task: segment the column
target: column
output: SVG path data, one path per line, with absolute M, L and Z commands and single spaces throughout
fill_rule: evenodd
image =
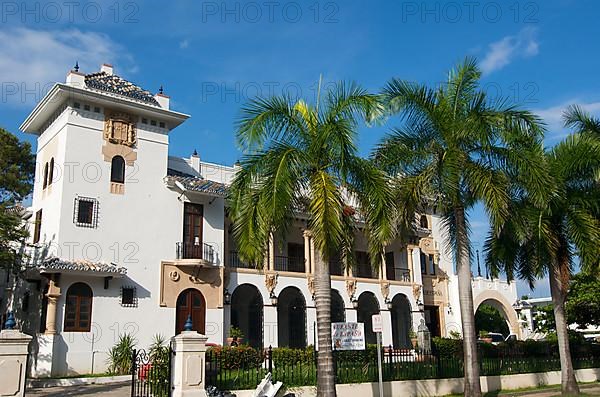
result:
M 382 318 L 383 329 L 382 336 L 382 345 L 385 346 L 393 345 L 392 328 L 391 311 L 387 309 L 387 306 L 380 310 L 380 314 Z
M 272 305 L 270 302 L 264 304 L 263 309 L 263 343 L 265 348 L 272 346 L 273 348 L 278 347 L 278 334 L 277 311 L 277 307 Z
M 61 274 L 52 274 L 49 279 L 48 292 L 46 295 L 48 301 L 46 313 L 46 329 L 44 333 L 37 335 L 38 349 L 37 358 L 32 369 L 32 374 L 36 377 L 49 377 L 57 375 L 56 370 L 59 364 L 53 359 L 55 350 L 57 346 L 56 340 L 61 336 L 58 335 L 57 316 L 58 301 L 61 295 L 61 290 L 58 281 Z
M 407 265 L 409 272 L 409 277 L 412 283 L 413 281 L 414 283 L 414 274 L 413 265 L 412 254 L 413 248 L 408 246 L 407 247 Z
M 57 312 L 58 300 L 61 295 L 61 291 L 58 285 L 57 280 L 58 275 L 53 275 L 49 281 L 49 286 L 47 296 L 48 301 L 46 317 L 46 329 L 45 334 L 53 335 L 57 333 L 57 329 L 56 322 Z
M 207 337 L 195 331 L 183 331 L 182 333 L 171 338 L 175 354 L 172 361 L 171 382 L 173 388 L 172 397 L 206 397 L 205 384 L 205 358 Z
M 312 267 L 313 267 L 311 259 L 311 238 L 310 231 L 306 230 L 303 231 L 304 243 L 305 273 L 308 274 L 312 272 Z
M 268 257 L 268 270 L 273 271 L 275 270 L 275 250 L 274 237 L 273 233 L 271 233 L 269 238 Z
M 386 281 L 387 279 L 387 274 L 386 269 L 387 271 L 385 260 L 385 247 L 381 254 L 381 262 L 379 268 L 379 279 L 382 280 Z
M 0 333 L 0 361 L 1 365 L 0 372 L 0 396 L 12 396 L 23 397 L 25 394 L 25 384 L 28 353 L 28 347 L 32 337 L 22 333 L 18 330 L 14 329 L 14 317 L 10 312 L 4 329 Z

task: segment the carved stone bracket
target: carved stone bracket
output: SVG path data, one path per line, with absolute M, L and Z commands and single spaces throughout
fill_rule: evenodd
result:
M 315 293 L 315 280 L 314 276 L 308 276 L 307 279 L 307 286 L 308 290 L 312 297 Z
M 347 279 L 349 280 L 346 280 L 346 290 L 348 295 L 350 299 L 354 299 L 353 298 L 356 292 L 356 280 L 351 279 Z
M 273 294 L 277 284 L 278 273 L 268 273 L 266 274 L 265 275 L 265 285 L 269 293 L 269 294 Z
M 415 300 L 417 300 L 420 298 L 422 286 L 417 284 L 415 285 L 413 285 L 413 295 Z
M 381 285 L 381 291 L 385 301 L 387 301 L 389 297 L 390 289 L 390 283 L 388 282 L 383 282 Z

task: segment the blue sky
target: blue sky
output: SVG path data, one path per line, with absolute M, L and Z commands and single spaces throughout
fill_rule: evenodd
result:
M 95 72 L 103 62 L 113 63 L 118 74 L 155 93 L 162 84 L 176 110 L 191 114 L 192 118 L 171 134 L 171 154 L 187 156 L 196 148 L 203 160 L 231 164 L 240 156 L 233 139 L 234 122 L 246 97 L 284 93 L 297 94 L 314 100 L 319 74 L 323 74 L 325 83 L 341 80 L 357 82 L 371 90 L 379 90 L 391 76 L 433 84 L 443 80 L 448 69 L 467 55 L 477 57 L 484 72 L 483 84 L 492 95 L 500 95 L 539 113 L 548 124 L 547 145 L 552 145 L 567 133 L 560 125 L 560 115 L 565 106 L 576 102 L 596 114 L 600 113 L 600 81 L 597 77 L 600 63 L 593 44 L 600 35 L 600 3 L 591 0 L 499 1 L 258 1 L 252 2 L 192 1 L 152 2 L 111 0 L 94 2 L 3 2 L 1 6 L 0 57 L 1 92 L 0 125 L 34 144 L 32 137 L 19 133 L 18 126 L 53 81 L 62 81 L 77 59 L 83 72 Z M 391 119 L 386 126 L 360 129 L 360 145 L 365 156 L 396 121 Z M 473 241 L 478 249 L 487 227 L 484 214 L 478 209 L 472 213 Z M 533 295 L 548 295 L 547 280 L 542 280 Z

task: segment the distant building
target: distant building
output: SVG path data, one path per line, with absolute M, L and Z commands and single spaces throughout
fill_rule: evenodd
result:
M 522 318 L 525 322 L 524 332 L 523 337 L 529 339 L 542 339 L 546 337 L 546 334 L 534 331 L 537 326 L 536 321 L 537 309 L 541 307 L 552 306 L 552 297 L 543 297 L 541 298 L 532 298 L 519 301 L 521 308 Z M 600 327 L 588 327 L 584 329 L 578 329 L 578 325 L 574 324 L 569 327 L 583 334 L 586 339 L 595 339 L 600 340 Z

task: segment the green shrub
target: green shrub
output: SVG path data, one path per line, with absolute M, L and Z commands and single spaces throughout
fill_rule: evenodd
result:
M 242 345 L 244 346 L 231 347 L 229 346 L 219 346 L 208 348 L 208 354 L 211 359 L 219 363 L 220 363 L 220 368 L 225 369 L 238 369 L 257 368 L 263 363 L 264 357 L 263 353 L 251 347 Z
M 314 354 L 314 350 L 312 346 L 309 346 L 304 349 L 298 349 L 282 347 L 272 349 L 272 355 L 274 365 L 292 365 L 297 364 L 310 363 L 314 362 L 315 357 Z
M 109 351 L 107 361 L 109 374 L 116 375 L 131 374 L 132 357 L 136 342 L 134 338 L 129 334 L 127 334 L 120 335 L 117 343 Z
M 440 358 L 461 358 L 463 354 L 462 338 L 461 339 L 434 337 L 432 340 L 432 347 L 435 354 L 439 354 Z

